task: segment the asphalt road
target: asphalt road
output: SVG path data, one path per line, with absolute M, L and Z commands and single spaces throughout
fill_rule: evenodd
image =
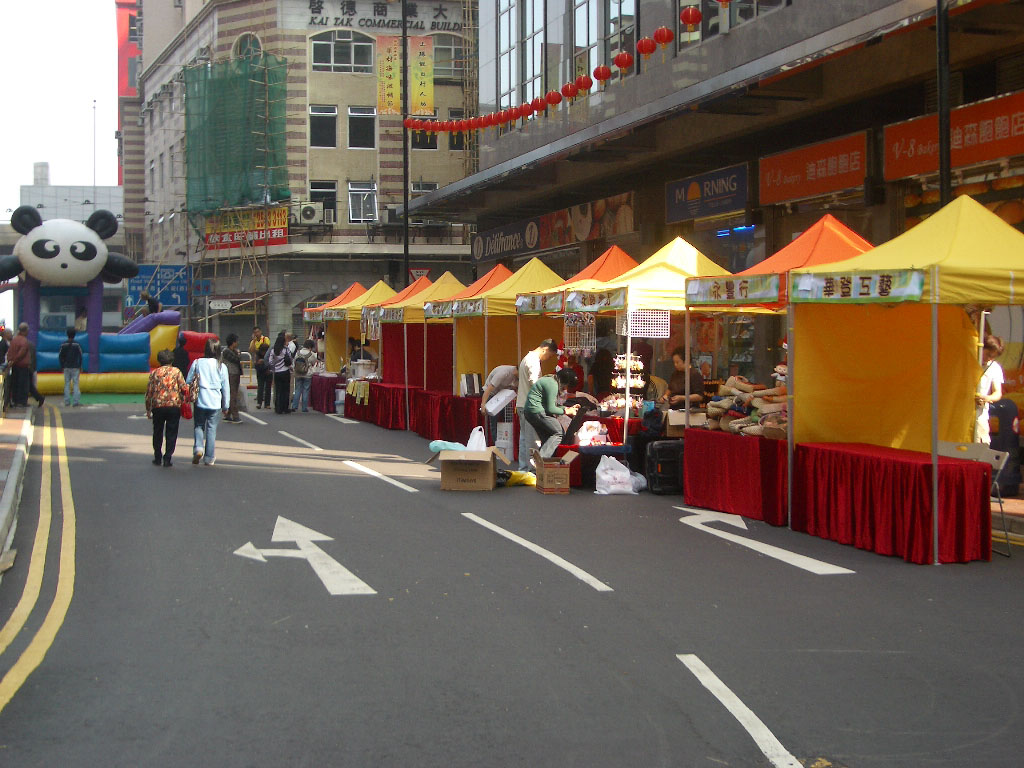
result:
M 1020 765 L 1023 742 L 1024 553 L 965 566 L 917 566 L 750 521 L 745 531 L 716 520 L 687 526 L 680 497 L 571 495 L 551 498 L 524 486 L 483 493 L 443 493 L 422 438 L 313 414 L 252 413 L 266 424 L 221 425 L 216 466 L 191 466 L 188 422 L 171 469 L 151 466 L 150 424 L 135 406 L 99 406 L 64 411 L 63 430 L 38 428 L 21 502 L 16 565 L 0 582 L 0 758 L 1 766 L 457 766 L 602 767 L 841 766 L 856 768 Z M 823 576 L 708 533 L 708 527 L 852 571 Z M 67 438 L 64 485 L 57 437 Z

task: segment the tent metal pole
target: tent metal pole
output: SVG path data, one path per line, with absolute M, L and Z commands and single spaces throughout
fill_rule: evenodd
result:
M 483 371 L 481 375 L 482 379 L 486 378 L 488 371 L 489 373 L 488 362 L 489 330 L 489 317 L 485 314 L 483 319 L 484 321 L 484 344 Z
M 787 306 L 787 331 L 786 340 L 787 348 L 786 352 L 787 366 L 786 387 L 787 391 L 787 525 L 792 531 L 793 489 L 794 475 L 795 442 L 794 429 L 794 412 L 795 408 L 794 391 L 795 378 L 794 374 L 795 350 L 794 340 L 795 316 L 795 307 L 791 300 Z
M 689 306 L 687 306 L 684 313 L 685 360 L 687 371 L 684 387 L 685 400 L 684 421 L 684 430 L 689 428 L 690 424 L 690 383 L 689 370 L 691 366 L 691 337 L 690 314 Z
M 936 294 L 938 289 L 938 269 L 937 265 L 933 267 L 932 280 L 931 339 L 931 377 L 932 381 L 931 426 L 932 499 L 933 517 L 932 523 L 933 531 L 933 561 L 934 565 L 939 565 L 939 521 L 940 517 L 939 498 L 938 437 L 938 403 L 939 399 L 938 384 L 938 303 Z
M 405 410 L 406 430 L 411 429 L 410 418 L 410 397 L 409 382 L 408 359 L 408 326 L 403 320 L 403 342 L 404 362 L 403 366 L 405 389 Z
M 452 367 L 452 392 L 453 396 L 457 394 L 458 371 L 457 354 L 457 340 L 456 342 L 457 324 L 456 319 L 453 315 L 452 320 L 452 358 L 453 362 Z
M 629 430 L 630 392 L 629 386 L 630 382 L 632 353 L 631 352 L 631 330 L 630 326 L 628 305 L 624 314 L 625 318 L 626 344 L 625 397 L 624 419 L 623 432 L 623 447 L 628 443 Z

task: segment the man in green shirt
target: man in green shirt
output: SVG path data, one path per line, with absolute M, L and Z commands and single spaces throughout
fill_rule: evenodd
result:
M 529 424 L 535 429 L 542 444 L 540 452 L 542 458 L 550 458 L 564 437 L 564 428 L 555 417 L 563 414 L 575 416 L 580 405 L 564 407 L 557 405 L 558 394 L 574 387 L 578 384 L 575 372 L 567 368 L 563 368 L 554 374 L 540 377 L 531 387 L 528 393 L 524 407 L 524 414 Z

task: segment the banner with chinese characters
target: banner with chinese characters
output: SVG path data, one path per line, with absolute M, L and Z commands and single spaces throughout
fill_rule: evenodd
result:
M 520 314 L 562 313 L 564 305 L 564 292 L 560 291 L 552 294 L 527 294 L 516 296 L 516 311 Z
M 244 246 L 286 245 L 288 241 L 288 207 L 276 207 L 268 210 L 260 209 L 237 211 L 229 211 L 207 218 L 205 226 L 205 238 L 207 250 L 219 250 L 237 248 Z
M 484 312 L 484 306 L 485 300 L 481 298 L 475 299 L 464 299 L 453 302 L 452 314 L 455 317 L 482 316 Z
M 759 159 L 759 201 L 762 206 L 818 196 L 863 185 L 866 171 L 867 133 L 863 131 L 852 135 L 807 146 Z
M 627 296 L 627 289 L 624 287 L 601 291 L 567 291 L 565 299 L 565 310 L 575 312 L 598 312 L 604 310 L 617 310 L 626 308 Z
M 851 303 L 920 301 L 923 293 L 924 272 L 920 270 L 878 270 L 867 272 L 845 272 L 810 274 L 791 274 L 789 295 L 792 302 L 836 302 Z
M 402 104 L 402 63 L 401 36 L 377 36 L 377 108 L 379 114 L 400 115 Z M 408 38 L 409 48 L 409 66 L 411 74 L 409 96 L 410 115 L 434 115 L 433 38 L 428 36 L 412 36 Z
M 956 108 L 950 111 L 950 139 L 951 167 L 958 168 L 1018 155 L 1024 154 L 1024 91 L 1011 94 Z M 931 115 L 887 126 L 884 130 L 885 159 L 884 164 L 884 179 L 889 181 L 937 172 L 939 164 L 938 153 L 938 115 Z
M 736 277 L 728 276 L 708 278 L 689 278 L 686 283 L 686 295 L 687 304 L 692 306 L 705 305 L 728 305 L 773 304 L 780 301 L 779 291 L 780 278 L 778 274 Z
M 446 301 L 428 302 L 423 305 L 425 319 L 452 318 L 454 301 Z
M 404 320 L 404 308 L 400 307 L 380 307 L 380 323 L 402 323 Z

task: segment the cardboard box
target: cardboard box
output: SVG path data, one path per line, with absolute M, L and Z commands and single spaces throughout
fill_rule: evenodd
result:
M 532 454 L 534 461 L 536 477 L 536 489 L 545 494 L 568 494 L 570 490 L 570 465 L 578 456 L 576 452 L 569 451 L 560 457 L 553 457 L 546 459 L 542 459 L 539 451 L 535 449 Z
M 441 471 L 441 490 L 456 491 L 490 491 L 496 487 L 497 462 L 499 458 L 506 466 L 510 462 L 498 448 L 491 447 L 482 451 L 442 451 L 428 459 L 427 464 L 438 460 Z
M 665 437 L 683 437 L 685 432 L 686 412 L 681 410 L 669 410 L 666 415 L 665 432 Z M 707 424 L 707 415 L 703 412 L 689 412 L 689 427 L 705 427 Z

